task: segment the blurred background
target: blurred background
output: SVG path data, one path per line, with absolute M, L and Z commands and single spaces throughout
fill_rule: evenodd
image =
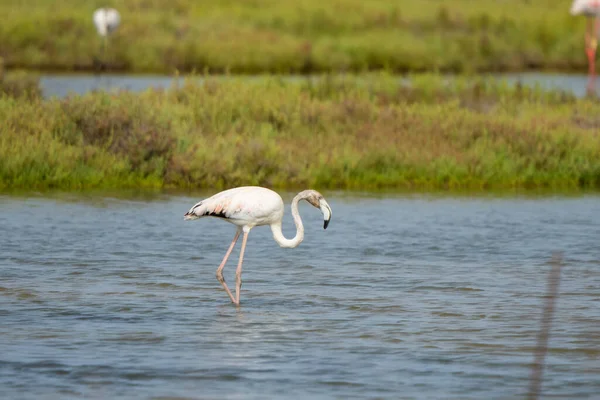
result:
M 92 12 L 101 7 L 114 7 L 121 15 L 120 27 L 111 34 L 109 67 L 116 71 L 166 73 L 208 70 L 214 73 L 311 73 L 386 69 L 396 72 L 432 71 L 453 72 L 499 72 L 533 70 L 572 72 L 585 72 L 586 61 L 583 48 L 584 18 L 569 15 L 570 0 L 491 0 L 474 2 L 467 0 L 383 1 L 335 0 L 327 1 L 305 0 L 283 2 L 266 0 L 232 1 L 141 0 L 109 1 L 66 0 L 59 3 L 32 0 L 20 1 L 5 0 L 0 5 L 4 17 L 0 34 L 0 52 L 7 68 L 22 68 L 52 71 L 93 71 L 99 54 L 100 40 L 92 22 Z

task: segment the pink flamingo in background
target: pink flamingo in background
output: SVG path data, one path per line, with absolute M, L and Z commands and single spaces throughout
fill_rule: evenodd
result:
M 586 53 L 588 58 L 589 72 L 588 91 L 591 92 L 594 90 L 595 82 L 595 61 L 598 35 L 600 28 L 600 0 L 574 0 L 571 7 L 570 12 L 573 15 L 585 15 L 588 19 L 585 37 L 585 41 Z
M 270 225 L 274 239 L 282 248 L 296 248 L 302 241 L 304 237 L 304 228 L 298 210 L 298 204 L 300 200 L 305 200 L 310 204 L 322 211 L 324 219 L 324 228 L 326 229 L 331 218 L 332 212 L 330 207 L 322 195 L 314 190 L 306 190 L 297 194 L 291 202 L 291 211 L 297 230 L 295 237 L 287 240 L 282 234 L 282 220 L 284 212 L 284 206 L 283 201 L 279 194 L 267 188 L 252 186 L 247 187 L 239 187 L 223 191 L 197 203 L 184 216 L 184 220 L 193 220 L 209 216 L 220 218 L 237 226 L 237 232 L 216 272 L 216 277 L 223 286 L 233 303 L 239 305 L 240 301 L 241 279 L 243 258 L 249 232 L 254 226 Z M 243 235 L 242 245 L 236 275 L 236 296 L 234 297 L 225 282 L 222 272 L 227 261 L 242 231 Z

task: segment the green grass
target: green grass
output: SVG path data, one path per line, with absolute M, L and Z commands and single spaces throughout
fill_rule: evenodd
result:
M 8 68 L 21 68 L 55 70 L 92 70 L 103 62 L 114 70 L 146 72 L 200 71 L 242 73 L 303 73 L 384 69 L 392 71 L 501 71 L 533 69 L 575 70 L 586 71 L 583 37 L 585 26 L 584 17 L 572 17 L 568 12 L 570 1 L 560 0 L 531 1 L 527 0 L 396 0 L 298 0 L 294 1 L 266 0 L 107 0 L 64 0 L 58 3 L 44 0 L 5 0 L 0 3 L 0 54 Z M 122 24 L 111 39 L 107 56 L 101 55 L 101 42 L 92 23 L 92 12 L 99 6 L 115 6 L 122 14 Z
M 18 97 L 37 98 L 43 94 L 39 85 L 39 80 L 37 76 L 23 71 L 4 74 L 0 71 L 0 95 L 6 95 L 12 97 Z
M 209 78 L 202 85 L 193 79 L 179 81 L 169 90 L 149 90 L 143 93 L 93 93 L 61 99 L 42 99 L 29 93 L 0 96 L 0 188 L 209 188 L 213 189 L 252 184 L 283 188 L 344 188 L 348 189 L 419 188 L 485 189 L 498 188 L 599 188 L 600 180 L 600 104 L 594 99 L 578 99 L 566 94 L 519 87 L 513 88 L 500 82 L 460 79 L 447 82 L 436 76 L 414 76 L 408 85 L 391 76 L 382 73 L 357 76 L 328 76 L 287 82 L 276 77 L 250 81 L 242 79 L 220 80 Z

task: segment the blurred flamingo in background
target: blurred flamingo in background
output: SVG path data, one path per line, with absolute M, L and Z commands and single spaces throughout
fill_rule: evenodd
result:
M 102 57 L 103 61 L 106 60 L 106 51 L 107 47 L 108 35 L 116 30 L 120 23 L 120 14 L 116 9 L 112 8 L 98 8 L 93 14 L 93 21 L 96 27 L 98 33 L 103 39 L 103 44 Z
M 328 226 L 332 213 L 330 206 L 321 194 L 314 190 L 306 190 L 299 193 L 292 199 L 291 211 L 297 231 L 294 238 L 288 239 L 283 236 L 282 229 L 282 220 L 284 212 L 284 205 L 281 196 L 272 190 L 262 187 L 251 186 L 247 187 L 238 187 L 223 191 L 197 203 L 184 216 L 184 220 L 193 220 L 210 216 L 220 218 L 237 226 L 236 234 L 216 272 L 216 276 L 234 304 L 239 305 L 240 299 L 242 264 L 249 231 L 255 226 L 270 225 L 274 239 L 280 247 L 289 248 L 297 247 L 304 239 L 304 227 L 298 211 L 298 204 L 300 200 L 305 200 L 313 206 L 320 209 L 324 218 L 324 229 Z M 222 272 L 227 261 L 242 231 L 243 237 L 236 275 L 236 296 L 234 297 L 225 282 Z
M 120 23 L 120 14 L 116 9 L 112 8 L 98 8 L 93 14 L 93 21 L 100 36 L 105 37 L 109 34 L 116 30 Z
M 585 37 L 585 42 L 586 52 L 588 59 L 589 71 L 588 92 L 594 91 L 595 81 L 595 62 L 597 43 L 598 34 L 600 30 L 600 0 L 574 0 L 571 7 L 570 12 L 573 15 L 585 15 L 588 19 Z

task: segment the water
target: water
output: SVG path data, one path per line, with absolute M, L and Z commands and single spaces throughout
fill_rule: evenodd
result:
M 215 278 L 215 270 L 235 232 L 233 226 L 217 219 L 183 222 L 183 213 L 204 194 L 189 196 L 160 194 L 143 196 L 43 195 L 0 196 L 0 399 L 236 398 L 243 399 L 285 398 L 290 399 L 374 398 L 407 399 L 515 399 L 526 393 L 545 289 L 551 251 L 565 250 L 565 261 L 543 384 L 544 398 L 597 399 L 600 392 L 600 196 L 592 195 L 531 197 L 515 196 L 351 195 L 325 193 L 334 213 L 330 226 L 323 231 L 321 214 L 304 202 L 300 208 L 306 227 L 306 239 L 297 249 L 280 249 L 265 226 L 250 232 L 243 273 L 242 306 L 235 308 Z M 232 287 L 238 247 L 224 272 Z M 283 233 L 294 235 L 288 209 Z
M 100 75 L 96 76 L 91 74 L 65 74 L 51 75 L 41 75 L 40 84 L 45 97 L 50 97 L 54 96 L 63 97 L 71 93 L 82 94 L 94 90 L 105 90 L 109 91 L 120 90 L 128 90 L 137 92 L 152 88 L 166 89 L 170 87 L 174 78 L 168 76 L 158 75 Z M 555 89 L 571 93 L 581 97 L 586 94 L 587 74 L 559 74 L 537 73 L 512 73 L 506 74 L 488 75 L 494 79 L 500 79 L 512 84 L 519 82 L 526 86 L 539 86 L 545 89 Z M 287 79 L 303 79 L 301 76 L 287 76 Z M 260 79 L 260 76 L 249 76 L 248 80 Z M 221 79 L 227 79 L 224 75 Z

